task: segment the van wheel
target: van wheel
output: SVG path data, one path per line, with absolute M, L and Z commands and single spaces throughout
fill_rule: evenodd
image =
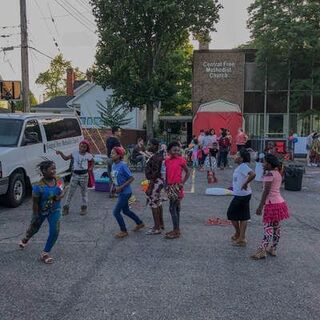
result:
M 10 178 L 9 187 L 5 198 L 5 202 L 9 207 L 13 207 L 13 208 L 17 207 L 23 202 L 26 192 L 26 187 L 24 175 L 20 173 L 14 173 Z

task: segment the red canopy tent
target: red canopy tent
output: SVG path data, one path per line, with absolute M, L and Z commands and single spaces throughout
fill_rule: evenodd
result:
M 194 117 L 193 122 L 193 135 L 199 135 L 201 129 L 208 130 L 214 128 L 216 132 L 219 136 L 220 128 L 224 128 L 229 129 L 234 140 L 239 128 L 242 128 L 243 124 L 243 117 L 239 106 L 222 100 L 216 100 L 214 101 L 208 102 L 201 105 L 198 110 Z M 233 140 L 232 147 L 232 152 L 236 152 L 236 146 Z

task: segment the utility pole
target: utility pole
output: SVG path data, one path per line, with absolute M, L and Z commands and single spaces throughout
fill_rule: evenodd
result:
M 20 0 L 20 16 L 21 38 L 21 62 L 22 84 L 22 96 L 23 108 L 24 112 L 30 112 L 29 93 L 29 73 L 28 50 L 28 38 L 27 23 L 26 0 Z

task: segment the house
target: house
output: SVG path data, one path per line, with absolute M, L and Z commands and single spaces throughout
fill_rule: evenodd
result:
M 78 115 L 83 127 L 87 129 L 94 128 L 100 128 L 102 124 L 98 103 L 99 102 L 105 106 L 107 99 L 111 97 L 113 92 L 112 89 L 103 89 L 102 86 L 96 84 L 88 80 L 75 80 L 74 72 L 71 68 L 67 70 L 67 94 L 63 96 L 59 96 L 35 106 L 34 109 L 37 112 L 69 113 L 74 113 Z M 139 130 L 143 129 L 143 125 L 145 120 L 145 111 L 135 108 L 130 112 L 128 113 L 127 118 L 131 120 L 129 124 L 123 127 L 125 129 L 132 129 Z

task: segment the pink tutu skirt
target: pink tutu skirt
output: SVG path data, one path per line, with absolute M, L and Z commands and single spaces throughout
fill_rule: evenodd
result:
M 286 202 L 281 202 L 283 203 L 274 203 L 276 204 L 269 203 L 264 206 L 263 219 L 263 223 L 267 223 L 278 222 L 289 218 L 289 211 Z

